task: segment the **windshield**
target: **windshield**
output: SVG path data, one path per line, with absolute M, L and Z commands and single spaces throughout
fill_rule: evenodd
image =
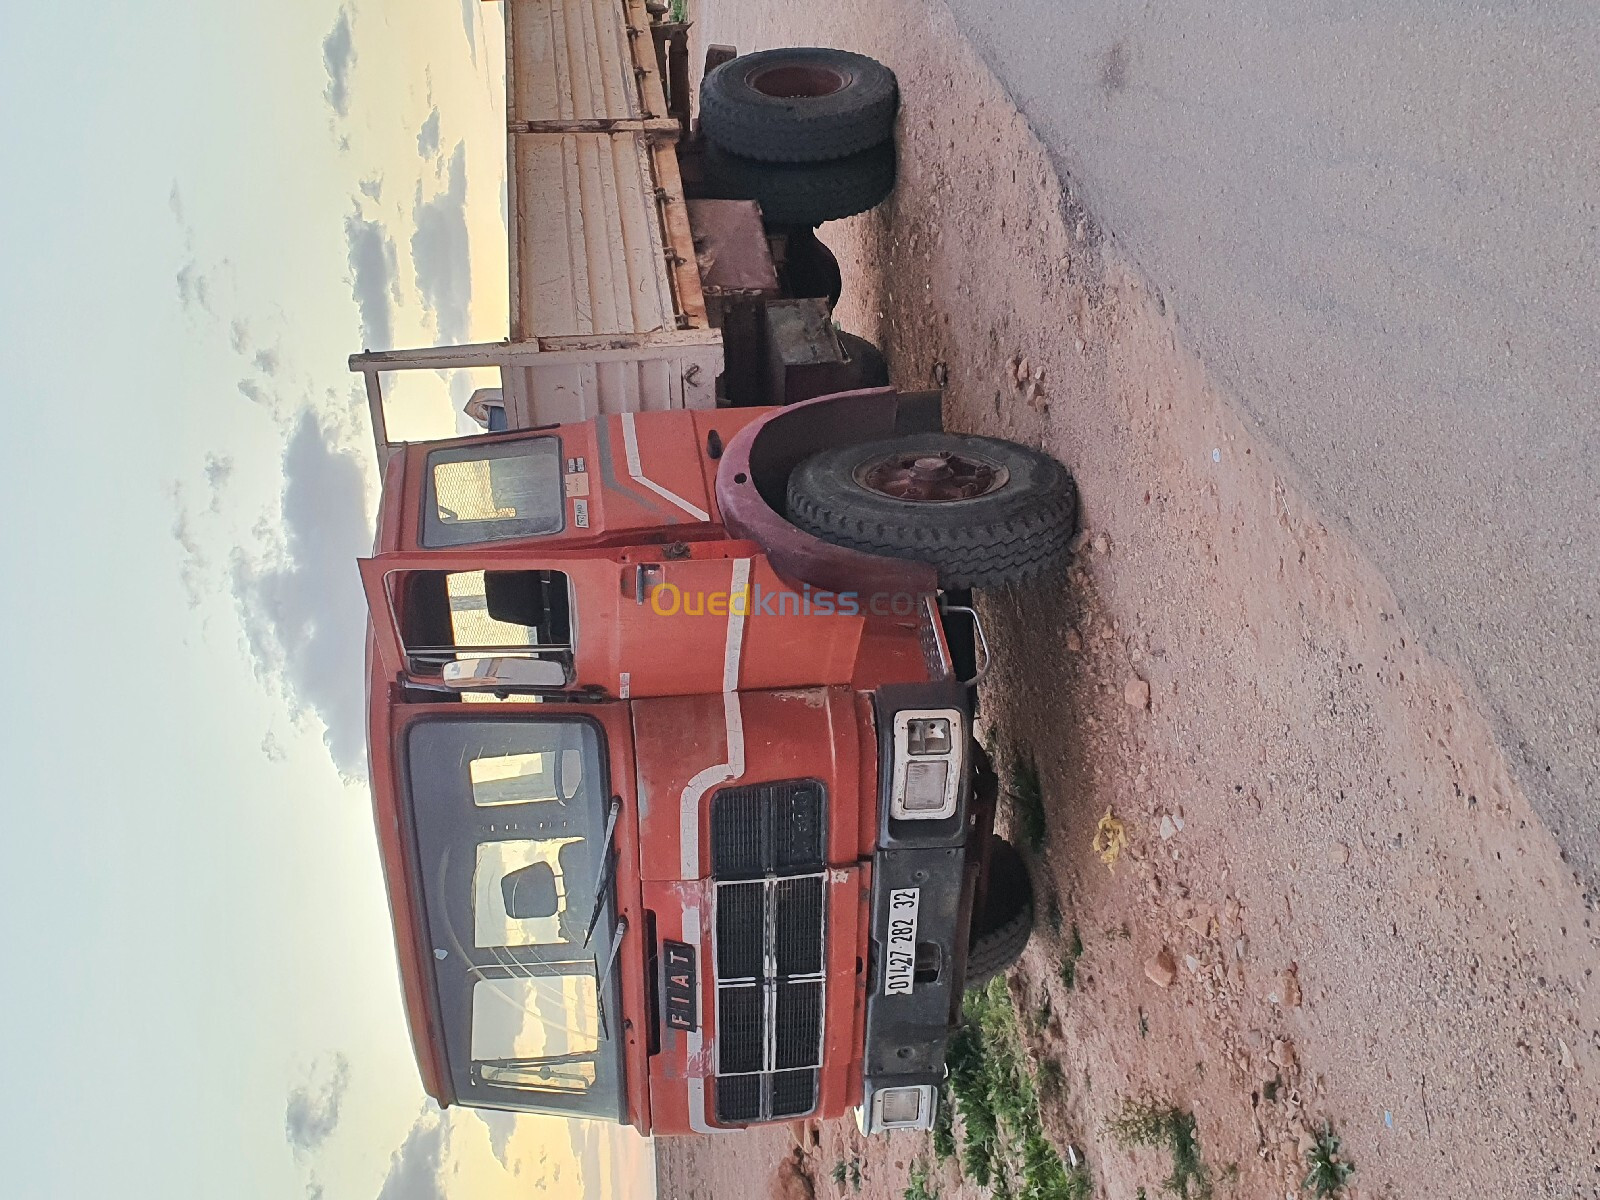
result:
M 604 865 L 608 800 L 599 732 L 586 720 L 495 718 L 432 720 L 415 726 L 408 737 L 410 788 L 447 1057 L 459 1102 L 474 1105 L 622 1120 L 621 1059 L 614 1035 L 619 1002 L 615 977 L 601 986 L 613 932 L 613 907 L 606 903 L 587 946 L 584 939 Z
M 440 448 L 428 454 L 423 543 L 428 546 L 447 546 L 558 533 L 564 528 L 562 464 L 559 438 L 545 436 L 492 443 Z

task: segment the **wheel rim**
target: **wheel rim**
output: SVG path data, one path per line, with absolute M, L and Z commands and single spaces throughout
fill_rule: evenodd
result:
M 995 492 L 1009 481 L 1009 472 L 1004 466 L 974 455 L 955 452 L 912 453 L 902 452 L 884 456 L 859 466 L 854 473 L 855 481 L 866 490 L 894 499 L 915 503 L 950 503 L 973 499 Z
M 815 99 L 835 94 L 849 85 L 852 77 L 847 73 L 824 66 L 808 64 L 782 64 L 750 72 L 745 81 L 759 93 L 776 99 Z

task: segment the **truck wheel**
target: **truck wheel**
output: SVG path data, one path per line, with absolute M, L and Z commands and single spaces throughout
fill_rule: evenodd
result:
M 988 587 L 1028 580 L 1067 560 L 1077 514 L 1076 488 L 1069 473 L 1056 461 L 1036 451 L 999 439 L 943 433 L 925 433 L 825 450 L 802 462 L 789 477 L 787 507 L 789 522 L 825 541 L 870 553 L 925 562 L 937 570 L 941 586 L 949 588 Z
M 1031 936 L 1034 917 L 1032 889 L 1025 861 L 1016 849 L 998 836 L 991 836 L 988 888 L 983 908 L 974 914 L 966 971 L 966 985 L 969 989 L 978 987 L 1004 972 L 1019 959 Z
M 897 173 L 893 145 L 886 143 L 843 158 L 810 163 L 775 163 L 740 157 L 708 144 L 704 158 L 705 194 L 713 198 L 758 201 L 767 226 L 814 226 L 867 211 L 882 202 L 893 190 Z
M 850 361 L 852 389 L 861 389 L 885 387 L 890 385 L 890 374 L 885 356 L 877 346 L 866 339 L 840 330 L 837 336 Z
M 798 47 L 763 51 L 735 58 L 712 71 L 702 82 L 700 101 L 701 128 L 708 140 L 735 155 L 772 162 L 813 162 L 845 157 L 890 140 L 898 101 L 897 83 L 890 69 L 868 57 L 832 49 Z

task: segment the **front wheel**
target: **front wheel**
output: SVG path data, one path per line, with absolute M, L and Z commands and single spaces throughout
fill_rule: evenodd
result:
M 987 891 L 983 907 L 974 913 L 967 961 L 966 988 L 975 989 L 1004 972 L 1019 960 L 1032 934 L 1034 922 L 1033 894 L 1026 863 L 1016 849 L 998 836 L 991 835 L 990 860 Z
M 788 520 L 801 529 L 831 543 L 879 555 L 917 560 L 934 566 L 944 588 L 990 587 L 1029 580 L 1066 561 L 1076 524 L 1077 498 L 1073 479 L 1062 465 L 1042 453 L 1004 440 L 968 435 L 926 433 L 826 450 L 801 463 L 790 476 L 787 502 Z

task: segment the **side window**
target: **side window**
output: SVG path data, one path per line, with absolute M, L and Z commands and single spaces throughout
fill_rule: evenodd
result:
M 571 581 L 563 571 L 537 570 L 417 571 L 400 576 L 401 635 L 413 673 L 438 675 L 443 663 L 458 659 L 499 655 L 553 659 L 570 665 L 572 648 Z
M 549 436 L 480 445 L 442 448 L 429 453 L 423 543 L 429 546 L 458 545 L 557 533 L 564 527 L 564 501 L 560 442 Z

